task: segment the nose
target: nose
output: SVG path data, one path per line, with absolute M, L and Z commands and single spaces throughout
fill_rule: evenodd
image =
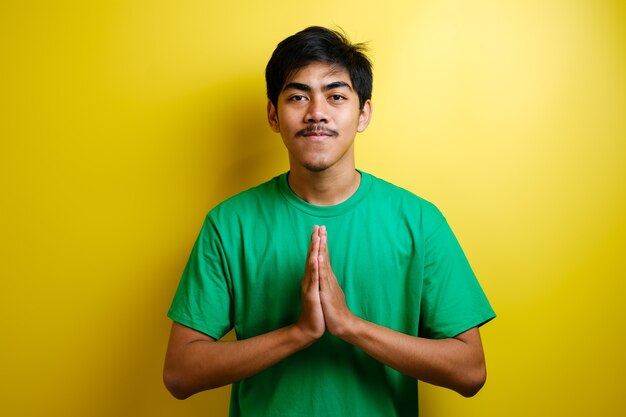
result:
M 304 117 L 306 123 L 317 123 L 328 122 L 329 118 L 327 110 L 327 102 L 323 99 L 315 98 L 311 98 Z

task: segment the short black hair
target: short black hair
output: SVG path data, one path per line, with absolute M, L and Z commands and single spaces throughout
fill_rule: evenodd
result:
M 359 97 L 360 108 L 362 109 L 366 101 L 371 99 L 373 78 L 371 62 L 365 54 L 366 48 L 363 43 L 352 44 L 343 33 L 318 26 L 311 26 L 285 39 L 278 44 L 267 64 L 265 74 L 268 99 L 277 107 L 278 97 L 286 81 L 295 71 L 312 63 L 319 62 L 340 66 L 348 72 L 352 83 Z

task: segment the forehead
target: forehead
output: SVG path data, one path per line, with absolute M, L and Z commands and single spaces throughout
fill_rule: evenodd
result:
M 352 87 L 350 76 L 347 70 L 342 66 L 334 64 L 319 62 L 314 62 L 300 68 L 292 72 L 286 79 L 284 85 L 294 82 L 297 82 L 309 85 L 318 84 L 316 83 L 325 84 L 335 81 L 342 81 L 347 83 Z

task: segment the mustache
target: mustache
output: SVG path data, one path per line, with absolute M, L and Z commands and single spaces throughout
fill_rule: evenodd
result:
M 305 128 L 296 132 L 296 137 L 304 137 L 311 134 L 318 133 L 324 133 L 333 136 L 337 136 L 338 132 L 322 124 L 311 124 Z

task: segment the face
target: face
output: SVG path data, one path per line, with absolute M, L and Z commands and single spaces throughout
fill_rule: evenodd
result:
M 276 107 L 270 102 L 268 106 L 268 117 L 270 125 L 275 132 L 280 133 L 289 154 L 290 166 L 292 170 L 303 169 L 313 172 L 341 169 L 354 170 L 354 153 L 353 144 L 356 133 L 364 131 L 369 123 L 371 111 L 371 104 L 369 99 L 360 110 L 358 93 L 354 90 L 348 73 L 345 69 L 323 63 L 313 63 L 300 69 L 287 79 L 277 101 Z

